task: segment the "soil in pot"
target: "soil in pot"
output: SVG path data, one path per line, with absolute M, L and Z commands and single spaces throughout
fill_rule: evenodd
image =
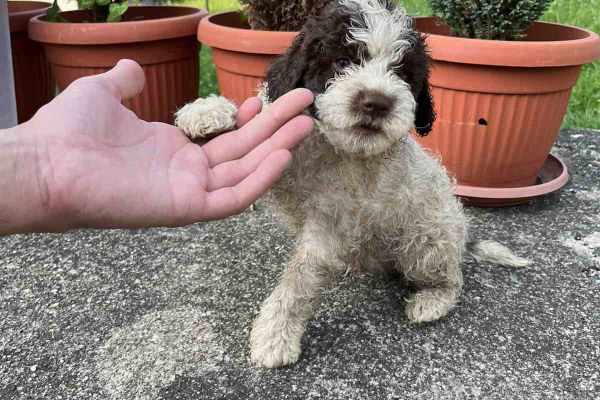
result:
M 24 1 L 8 1 L 9 20 L 11 39 L 12 56 L 16 98 L 17 104 L 18 122 L 22 123 L 30 119 L 40 107 L 49 102 L 54 97 L 54 84 L 51 79 L 50 66 L 46 59 L 42 46 L 28 38 L 28 22 L 33 17 L 44 14 L 49 7 L 48 3 Z
M 131 7 L 124 16 L 125 22 L 111 23 L 82 23 L 86 20 L 87 10 L 65 12 L 60 15 L 69 23 L 50 23 L 37 16 L 30 23 L 29 34 L 33 40 L 43 43 L 47 57 L 51 65 L 53 75 L 60 90 L 65 89 L 70 83 L 79 78 L 104 72 L 110 69 L 121 59 L 127 58 L 137 61 L 144 70 L 146 77 L 146 85 L 142 93 L 133 99 L 124 101 L 124 105 L 128 107 L 144 120 L 172 123 L 174 111 L 198 97 L 199 81 L 198 45 L 195 37 L 199 21 L 206 15 L 205 11 L 189 7 L 154 6 L 156 7 Z
M 595 33 L 580 28 L 548 23 L 535 23 L 528 32 L 527 40 L 511 42 L 458 38 L 449 36 L 449 29 L 432 18 L 416 18 L 417 29 L 428 34 L 427 42 L 434 61 L 430 82 L 437 112 L 437 120 L 430 135 L 417 140 L 425 147 L 441 155 L 443 164 L 456 176 L 459 184 L 476 187 L 521 187 L 534 184 L 558 135 L 573 87 L 577 81 L 582 65 L 597 59 L 600 54 L 600 40 Z

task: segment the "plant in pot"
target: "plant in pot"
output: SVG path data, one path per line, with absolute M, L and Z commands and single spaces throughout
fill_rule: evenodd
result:
M 15 90 L 17 104 L 18 122 L 22 123 L 30 119 L 39 108 L 51 100 L 54 94 L 54 85 L 51 78 L 49 65 L 44 55 L 43 49 L 38 43 L 31 41 L 28 37 L 28 22 L 33 17 L 44 14 L 49 7 L 49 3 L 29 1 L 8 1 L 9 20 Z
M 29 35 L 32 40 L 39 42 L 44 46 L 46 56 L 50 63 L 52 74 L 60 90 L 64 89 L 72 82 L 81 77 L 105 72 L 114 66 L 120 59 L 128 58 L 140 63 L 146 76 L 146 85 L 142 93 L 133 99 L 125 101 L 125 105 L 145 120 L 172 123 L 174 112 L 188 102 L 197 98 L 199 86 L 198 46 L 195 36 L 199 22 L 207 13 L 196 8 L 173 6 L 129 6 L 126 0 L 78 0 L 79 10 L 60 12 L 56 1 L 45 16 L 39 16 L 31 20 L 29 26 Z
M 244 11 L 234 11 L 216 14 L 204 19 L 198 29 L 198 38 L 200 42 L 212 48 L 213 62 L 216 66 L 219 89 L 222 95 L 240 104 L 249 97 L 256 95 L 266 71 L 268 64 L 276 57 L 282 54 L 288 49 L 299 30 L 309 16 L 320 14 L 325 6 L 333 0 L 294 0 L 277 3 L 267 0 L 240 0 L 244 7 Z
M 575 27 L 551 23 L 535 22 L 552 1 L 546 0 L 429 0 L 430 6 L 437 17 L 415 17 L 417 30 L 428 34 L 427 41 L 433 60 L 433 68 L 430 81 L 437 112 L 437 120 L 430 135 L 418 139 L 423 146 L 441 155 L 442 161 L 449 171 L 455 175 L 459 184 L 456 192 L 475 204 L 490 205 L 516 204 L 557 189 L 566 183 L 568 176 L 564 163 L 548 154 L 558 135 L 572 89 L 578 79 L 582 65 L 597 59 L 600 54 L 600 38 L 593 32 Z

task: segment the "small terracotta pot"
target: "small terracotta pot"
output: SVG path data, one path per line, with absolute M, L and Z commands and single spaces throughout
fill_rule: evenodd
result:
M 18 118 L 19 123 L 29 120 L 39 108 L 51 100 L 54 94 L 54 85 L 51 78 L 50 66 L 45 57 L 43 49 L 39 44 L 30 40 L 27 33 L 29 20 L 34 17 L 45 13 L 49 7 L 49 3 L 24 1 L 9 1 L 8 5 L 13 67 Z
M 256 95 L 260 87 L 269 63 L 277 56 L 285 53 L 298 33 L 294 32 L 281 32 L 252 30 L 247 23 L 242 21 L 241 13 L 236 11 L 212 15 L 202 21 L 198 28 L 198 39 L 201 43 L 212 47 L 213 62 L 216 66 L 219 89 L 222 95 L 240 104 L 248 98 Z
M 434 17 L 415 18 L 418 31 L 428 33 L 427 42 L 434 62 L 430 81 L 437 113 L 437 120 L 430 135 L 418 139 L 423 146 L 441 155 L 443 164 L 454 174 L 461 185 L 484 187 L 520 187 L 532 185 L 541 170 L 556 139 L 568 104 L 572 88 L 577 82 L 582 65 L 597 59 L 600 54 L 600 39 L 597 34 L 581 28 L 549 23 L 536 23 L 527 31 L 527 41 L 494 41 L 451 37 L 449 27 L 438 25 Z
M 206 15 L 205 11 L 189 7 L 155 6 L 157 7 L 131 7 L 124 16 L 126 22 L 110 23 L 83 23 L 88 15 L 86 11 L 69 11 L 60 14 L 70 23 L 49 23 L 38 16 L 30 21 L 29 34 L 33 40 L 43 43 L 47 57 L 52 67 L 52 72 L 60 90 L 64 90 L 70 83 L 79 78 L 108 71 L 121 59 L 127 58 L 137 61 L 144 70 L 146 77 L 146 85 L 142 93 L 133 99 L 124 101 L 124 105 L 136 113 L 141 119 L 169 123 L 173 123 L 173 115 L 176 110 L 198 96 L 199 82 L 198 47 L 195 36 L 199 21 Z

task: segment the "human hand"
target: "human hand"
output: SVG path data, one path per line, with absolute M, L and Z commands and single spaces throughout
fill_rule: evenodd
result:
M 240 107 L 237 117 L 239 129 L 200 146 L 192 143 L 179 129 L 167 124 L 142 121 L 120 103 L 122 99 L 130 98 L 140 93 L 144 85 L 143 71 L 135 62 L 123 60 L 112 70 L 104 74 L 81 79 L 72 83 L 64 92 L 43 108 L 28 122 L 16 128 L 17 148 L 35 149 L 33 174 L 20 173 L 28 182 L 20 187 L 32 186 L 31 181 L 36 181 L 34 191 L 39 204 L 29 217 L 40 221 L 25 230 L 32 231 L 63 231 L 78 227 L 109 228 L 164 226 L 178 226 L 225 217 L 243 211 L 271 186 L 291 160 L 290 150 L 312 130 L 313 122 L 308 116 L 298 116 L 314 99 L 308 90 L 299 89 L 275 101 L 269 109 L 261 114 L 261 102 L 256 98 L 250 99 Z

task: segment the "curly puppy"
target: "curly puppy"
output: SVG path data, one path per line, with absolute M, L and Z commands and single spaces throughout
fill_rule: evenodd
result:
M 454 184 L 438 161 L 427 154 L 410 135 L 413 126 L 418 134 L 427 135 L 435 118 L 428 81 L 430 61 L 423 37 L 413 29 L 413 21 L 403 8 L 380 0 L 339 0 L 322 16 L 308 22 L 285 55 L 273 62 L 268 71 L 262 95 L 266 106 L 291 89 L 304 86 L 315 94 L 315 103 L 308 111 L 315 120 L 315 130 L 293 153 L 293 163 L 271 190 L 268 196 L 297 240 L 296 250 L 286 266 L 279 284 L 264 303 L 250 335 L 252 362 L 265 367 L 276 367 L 296 362 L 299 358 L 301 338 L 324 290 L 345 271 L 394 269 L 400 272 L 415 289 L 406 301 L 406 315 L 412 323 L 421 323 L 437 320 L 455 306 L 462 286 L 460 263 L 465 255 L 506 265 L 523 266 L 529 262 L 513 255 L 507 248 L 490 241 L 466 244 L 467 221 L 460 203 L 453 195 Z M 193 120 L 200 117 L 193 107 L 180 112 L 179 121 L 187 121 L 182 128 L 190 135 L 207 135 L 224 130 L 227 124 L 217 123 L 206 131 L 198 132 Z

